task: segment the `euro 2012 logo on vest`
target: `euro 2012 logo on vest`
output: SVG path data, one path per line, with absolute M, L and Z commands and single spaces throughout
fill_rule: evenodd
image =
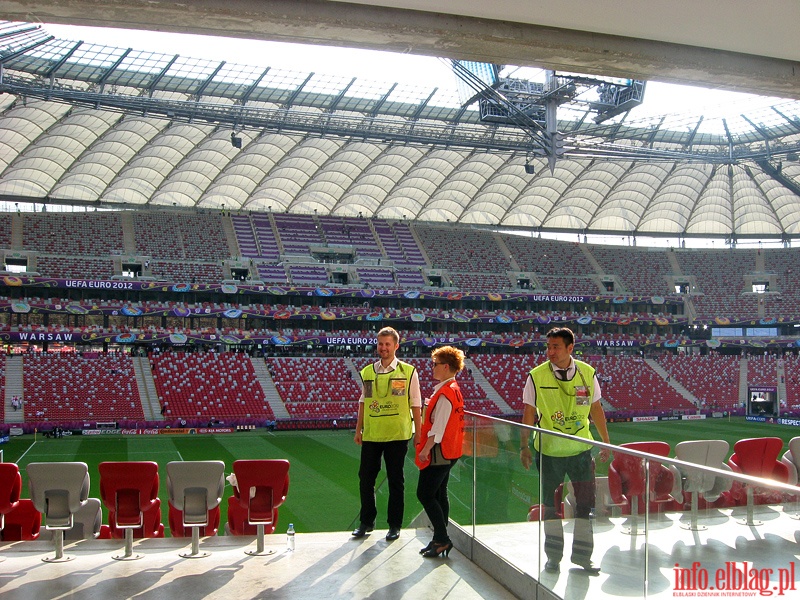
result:
M 557 423 L 562 426 L 566 425 L 565 424 L 565 419 L 563 411 L 559 410 L 554 413 L 551 418 L 553 422 Z
M 379 412 L 380 408 L 379 402 L 377 400 L 373 400 L 373 401 L 370 405 L 370 410 L 373 412 Z

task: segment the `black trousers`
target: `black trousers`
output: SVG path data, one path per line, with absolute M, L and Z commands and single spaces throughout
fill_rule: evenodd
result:
M 562 521 L 557 517 L 554 496 L 556 490 L 567 476 L 572 483 L 576 498 L 575 519 L 573 539 L 572 558 L 582 561 L 590 559 L 593 551 L 593 528 L 590 516 L 595 500 L 595 486 L 594 463 L 590 450 L 574 456 L 558 457 L 535 455 L 537 467 L 540 473 L 541 491 L 541 501 L 544 506 L 545 553 L 549 559 L 560 560 L 563 554 L 564 542 Z
M 447 527 L 450 506 L 447 487 L 451 470 L 456 461 L 454 460 L 448 465 L 435 466 L 431 465 L 420 471 L 417 489 L 417 497 L 424 509 L 434 529 L 433 542 L 441 544 L 449 542 L 449 537 L 447 533 Z
M 385 442 L 371 442 L 363 441 L 361 445 L 361 462 L 359 472 L 361 507 L 360 519 L 362 524 L 374 526 L 377 515 L 375 492 L 375 484 L 381 468 L 381 458 L 385 462 L 389 495 L 387 520 L 389 527 L 400 528 L 402 524 L 404 512 L 404 464 L 408 449 L 408 440 Z

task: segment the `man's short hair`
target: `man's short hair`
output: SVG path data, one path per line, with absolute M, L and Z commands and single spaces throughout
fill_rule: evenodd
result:
M 563 339 L 565 346 L 573 345 L 575 342 L 575 338 L 574 334 L 570 328 L 566 327 L 556 327 L 547 332 L 546 336 L 548 339 L 556 337 Z
M 387 326 L 383 328 L 378 332 L 377 337 L 390 336 L 393 338 L 396 344 L 399 344 L 400 338 L 399 333 L 392 327 Z

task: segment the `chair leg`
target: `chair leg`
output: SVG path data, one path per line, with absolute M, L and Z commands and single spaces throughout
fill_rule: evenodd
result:
M 631 513 L 629 522 L 630 526 L 623 528 L 623 533 L 629 535 L 636 536 L 645 533 L 644 530 L 640 530 L 638 526 L 638 496 L 633 496 L 631 499 Z
M 685 529 L 693 531 L 702 531 L 707 529 L 706 526 L 698 524 L 698 514 L 699 510 L 698 505 L 699 492 L 695 491 L 691 493 L 691 515 L 689 524 L 683 523 L 680 526 Z
M 125 541 L 124 554 L 112 556 L 112 559 L 117 560 L 135 560 L 143 558 L 143 554 L 133 554 L 133 528 L 125 528 Z
M 74 559 L 74 556 L 64 555 L 64 530 L 60 529 L 55 529 L 53 535 L 55 550 L 55 556 L 42 558 L 43 562 L 66 562 Z
M 200 536 L 199 531 L 199 527 L 195 526 L 191 527 L 192 531 L 191 552 L 189 553 L 180 553 L 180 556 L 186 558 L 201 558 L 209 556 L 211 552 L 200 552 L 199 547 L 199 540 Z
M 254 550 L 245 551 L 245 554 L 253 556 L 257 556 L 270 555 L 275 553 L 275 550 L 265 551 L 265 528 L 264 524 L 257 524 L 256 545 L 256 549 Z
M 754 520 L 754 495 L 753 488 L 749 483 L 746 487 L 747 506 L 746 504 L 746 519 L 738 520 L 738 523 L 748 526 L 758 526 L 763 524 L 763 522 L 758 520 Z

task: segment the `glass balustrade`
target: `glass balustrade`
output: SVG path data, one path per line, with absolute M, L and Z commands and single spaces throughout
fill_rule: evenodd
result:
M 547 471 L 547 455 L 526 471 L 519 456 L 522 432 L 571 439 L 565 436 L 482 415 L 466 413 L 465 454 L 450 473 L 450 519 L 459 526 L 471 558 L 521 597 L 576 599 L 706 597 L 798 597 L 800 573 L 800 487 L 760 477 L 766 475 L 796 484 L 796 467 L 771 455 L 761 442 L 737 450 L 708 443 L 681 443 L 678 452 L 662 441 L 613 447 L 608 463 L 597 459 L 605 444 L 591 443 L 591 453 L 595 459 L 595 499 L 587 519 L 580 519 L 576 493 L 585 493 L 587 483 L 566 483 L 547 504 L 543 500 L 539 471 Z M 548 531 L 550 554 L 557 554 L 560 535 L 563 531 L 563 556 L 557 568 L 547 568 L 544 531 Z M 571 560 L 577 546 L 579 564 L 589 552 L 600 573 L 590 573 Z M 727 463 L 733 453 L 737 468 L 743 472 L 732 471 Z M 587 547 L 587 533 L 595 546 Z

